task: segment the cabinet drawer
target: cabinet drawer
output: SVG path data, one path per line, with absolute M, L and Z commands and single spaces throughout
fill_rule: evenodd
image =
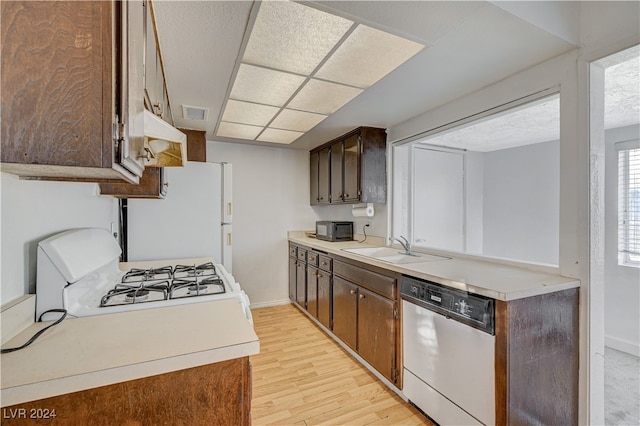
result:
M 396 279 L 391 277 L 367 270 L 360 267 L 334 260 L 333 263 L 333 273 L 347 279 L 352 282 L 362 286 L 378 294 L 394 300 L 396 299 Z
M 308 251 L 300 247 L 298 247 L 297 252 L 297 258 L 302 261 L 306 262 L 307 252 Z
M 307 254 L 307 261 L 308 265 L 315 266 L 317 267 L 318 265 L 318 257 L 319 257 L 318 253 L 312 251 L 308 251 Z
M 297 257 L 297 248 L 295 245 L 291 244 L 289 244 L 289 256 L 292 257 Z
M 319 268 L 330 273 L 332 270 L 332 258 L 323 255 L 319 255 Z

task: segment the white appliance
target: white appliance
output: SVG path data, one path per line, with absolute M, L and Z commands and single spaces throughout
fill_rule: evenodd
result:
M 403 316 L 404 392 L 407 399 L 439 424 L 446 425 L 495 425 L 495 371 L 494 300 L 437 284 L 403 276 L 401 289 Z
M 187 162 L 186 166 L 165 168 L 168 183 L 167 194 L 164 199 L 129 199 L 127 205 L 127 261 L 138 261 L 155 259 L 186 258 L 212 256 L 230 272 L 232 272 L 232 165 L 226 163 Z
M 119 270 L 120 247 L 108 230 L 96 228 L 81 228 L 63 232 L 42 241 L 38 244 L 36 295 L 36 320 L 58 319 L 59 314 L 42 314 L 51 309 L 65 309 L 69 317 L 82 317 L 120 312 L 226 299 L 235 299 L 242 307 L 248 320 L 252 324 L 252 317 L 249 307 L 249 299 L 230 273 L 220 264 L 214 263 L 213 258 L 205 258 L 196 263 L 177 260 L 164 262 L 153 261 L 128 263 L 130 269 L 125 271 Z

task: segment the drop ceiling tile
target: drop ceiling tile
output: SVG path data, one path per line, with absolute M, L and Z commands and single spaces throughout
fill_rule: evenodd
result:
M 331 114 L 336 111 L 351 100 L 364 91 L 357 88 L 318 80 L 311 78 L 286 107 L 299 110 L 324 114 Z
M 284 130 L 268 128 L 256 139 L 259 141 L 277 143 L 286 144 L 290 144 L 303 134 L 302 132 Z
M 423 49 L 424 45 L 363 25 L 359 25 L 317 72 L 314 76 L 324 79 L 365 88 L 369 87 Z
M 288 1 L 262 1 L 242 62 L 308 75 L 312 72 L 354 23 L 352 21 L 300 4 Z
M 222 119 L 223 121 L 260 126 L 266 126 L 280 109 L 276 107 L 253 103 L 233 100 L 229 100 L 225 109 Z
M 308 131 L 326 118 L 326 115 L 293 110 L 288 109 L 284 109 L 274 120 L 269 126 L 274 128 L 299 131 L 304 132 Z
M 220 124 L 217 132 L 217 136 L 253 140 L 259 134 L 263 127 L 241 124 L 224 122 L 220 122 Z
M 292 74 L 254 66 L 241 63 L 230 96 L 231 99 L 246 101 L 268 105 L 279 106 L 283 106 L 287 101 L 307 78 Z

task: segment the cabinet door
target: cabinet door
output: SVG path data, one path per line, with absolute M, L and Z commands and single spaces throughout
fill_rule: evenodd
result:
M 363 288 L 359 288 L 358 301 L 358 353 L 390 381 L 394 382 L 396 337 L 395 302 L 378 295 Z
M 357 319 L 358 297 L 358 286 L 355 285 L 339 277 L 334 276 L 333 281 L 333 332 L 338 337 L 352 349 L 357 350 Z
M 330 189 L 330 148 L 326 147 L 318 152 L 319 158 L 318 167 L 318 204 L 330 204 L 330 195 L 329 197 Z
M 319 175 L 318 177 L 319 169 L 319 152 L 311 152 L 310 155 L 310 204 L 315 205 L 319 203 Z
M 121 164 L 128 170 L 138 176 L 142 176 L 144 168 L 144 78 L 143 62 L 145 37 L 144 30 L 145 10 L 142 0 L 132 0 L 116 4 L 120 7 L 121 39 L 119 43 L 121 54 L 119 62 L 120 66 L 119 75 L 120 82 L 119 86 L 120 92 L 116 109 L 117 116 L 123 130 L 118 143 L 119 159 Z
M 317 277 L 317 312 L 318 310 L 317 318 L 320 322 L 322 324 L 329 329 L 331 329 L 331 274 L 322 270 L 318 270 Z
M 291 301 L 296 301 L 296 289 L 297 267 L 297 259 L 290 257 L 289 260 L 289 297 Z
M 296 267 L 296 302 L 302 307 L 306 309 L 306 263 L 302 261 L 298 260 Z
M 330 162 L 331 164 L 330 172 L 331 170 L 331 203 L 339 203 L 343 202 L 343 169 L 344 145 L 342 141 L 335 143 L 331 146 Z
M 144 80 L 145 102 L 145 107 L 152 112 L 155 113 L 153 106 L 157 101 L 158 97 L 157 88 L 155 83 L 157 79 L 157 68 L 158 66 L 157 47 L 150 1 L 145 1 L 146 16 L 145 23 L 145 45 Z
M 307 265 L 307 310 L 313 317 L 318 318 L 318 300 L 317 296 L 318 282 L 318 269 L 314 267 Z
M 360 138 L 359 133 L 351 136 L 344 141 L 343 159 L 344 164 L 343 183 L 343 202 L 351 202 L 358 201 L 360 192 L 359 184 L 360 180 L 359 178 L 360 172 L 359 164 L 360 152 Z

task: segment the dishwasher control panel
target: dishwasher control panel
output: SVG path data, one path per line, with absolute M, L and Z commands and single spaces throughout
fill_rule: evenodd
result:
M 403 276 L 401 288 L 401 297 L 408 301 L 441 314 L 445 316 L 459 321 L 493 335 L 494 334 L 495 306 L 494 299 L 441 285 L 436 283 L 411 277 Z

